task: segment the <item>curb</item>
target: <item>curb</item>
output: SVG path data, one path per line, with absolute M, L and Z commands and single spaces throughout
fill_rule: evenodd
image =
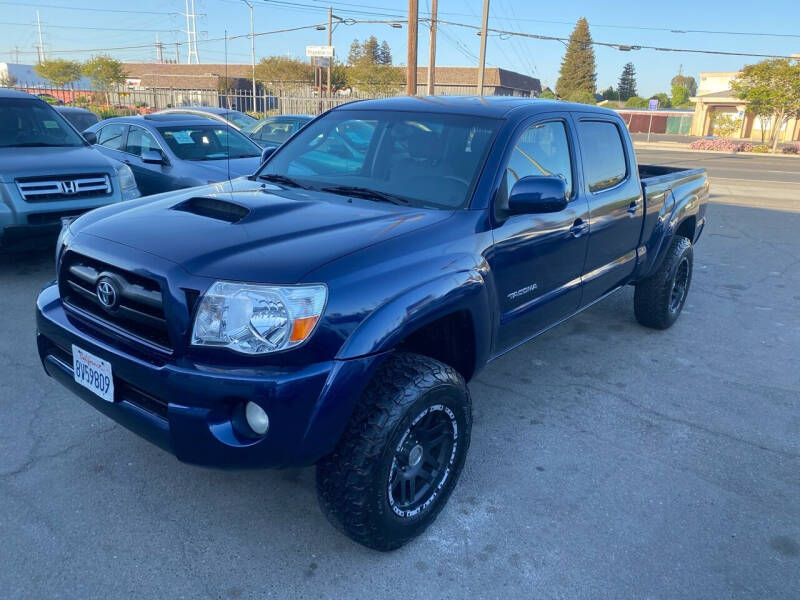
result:
M 687 144 L 683 144 L 675 142 L 637 142 L 633 141 L 634 148 L 682 152 L 691 153 L 725 155 L 732 156 L 737 155 L 772 158 L 777 157 L 784 159 L 800 158 L 800 154 L 767 153 L 747 152 L 731 152 L 707 150 L 697 150 L 689 148 Z

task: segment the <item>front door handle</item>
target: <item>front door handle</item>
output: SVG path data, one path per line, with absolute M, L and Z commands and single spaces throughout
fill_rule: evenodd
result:
M 632 215 L 636 215 L 639 205 L 638 201 L 634 200 L 630 204 L 627 210 L 628 213 Z
M 581 218 L 577 219 L 569 230 L 571 235 L 575 238 L 578 238 L 589 230 L 589 223 L 584 221 Z

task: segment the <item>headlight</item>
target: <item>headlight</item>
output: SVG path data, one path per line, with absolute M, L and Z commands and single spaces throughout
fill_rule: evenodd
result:
M 264 354 L 289 349 L 302 343 L 311 335 L 323 311 L 327 297 L 327 287 L 322 285 L 273 286 L 216 281 L 202 298 L 195 318 L 191 340 L 191 345 L 223 347 L 245 354 Z
M 122 164 L 117 167 L 117 175 L 121 191 L 122 190 L 130 190 L 136 188 L 136 182 L 131 168 L 128 165 Z

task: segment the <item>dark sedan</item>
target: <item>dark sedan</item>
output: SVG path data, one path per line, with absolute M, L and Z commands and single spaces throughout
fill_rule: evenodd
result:
M 245 131 L 254 141 L 264 147 L 271 146 L 279 146 L 295 133 L 301 129 L 315 117 L 308 115 L 282 115 L 278 116 L 267 117 L 260 120 L 250 129 Z
M 130 166 L 142 195 L 146 195 L 223 181 L 253 173 L 260 164 L 261 148 L 250 139 L 235 129 L 207 118 L 183 114 L 154 114 L 143 117 L 122 117 L 105 120 L 85 130 L 84 136 L 105 154 Z

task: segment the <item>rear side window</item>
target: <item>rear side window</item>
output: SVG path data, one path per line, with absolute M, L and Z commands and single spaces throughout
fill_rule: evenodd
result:
M 578 127 L 579 136 L 586 180 L 590 191 L 598 192 L 616 185 L 625 179 L 627 172 L 627 164 L 622 141 L 618 127 L 614 123 L 603 121 L 580 121 Z
M 109 124 L 101 129 L 98 135 L 98 144 L 110 149 L 122 151 L 124 144 L 124 137 L 125 125 L 121 124 Z

